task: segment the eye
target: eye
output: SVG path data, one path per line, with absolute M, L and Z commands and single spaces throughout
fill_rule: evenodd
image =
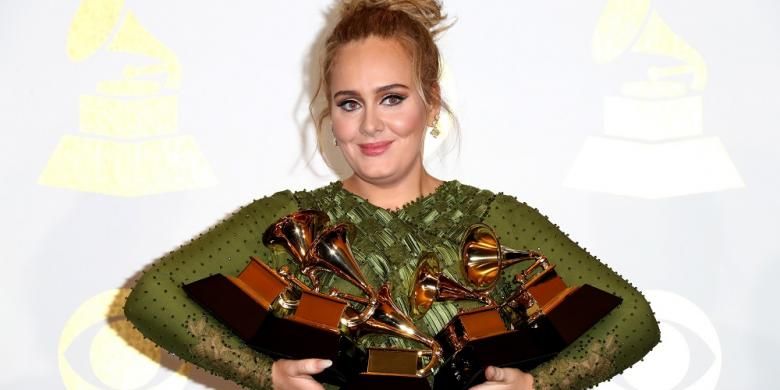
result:
M 360 108 L 360 104 L 356 101 L 351 99 L 348 99 L 337 103 L 337 106 L 347 112 L 351 112 Z
M 399 104 L 407 97 L 395 94 L 391 94 L 393 95 L 388 95 L 383 98 L 381 102 L 382 104 L 390 106 L 394 106 Z

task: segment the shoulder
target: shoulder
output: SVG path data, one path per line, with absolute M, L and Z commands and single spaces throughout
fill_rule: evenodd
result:
M 338 181 L 335 181 L 323 186 L 309 190 L 300 190 L 291 192 L 291 196 L 295 201 L 299 208 L 323 208 L 323 201 L 328 200 L 332 200 L 340 196 L 341 190 L 341 183 Z
M 450 181 L 446 181 L 442 186 L 443 198 L 447 198 L 449 202 L 461 205 L 472 204 L 478 204 L 485 207 L 489 207 L 492 203 L 498 194 L 490 190 L 481 188 L 460 182 L 456 180 L 452 180 Z
M 304 208 L 309 204 L 319 199 L 331 198 L 338 192 L 339 186 L 339 182 L 335 181 L 326 185 L 312 189 L 289 189 L 281 190 L 271 195 L 255 199 L 244 207 L 250 209 L 287 209 L 291 207 L 295 209 Z
M 542 216 L 538 209 L 512 195 L 501 193 L 497 193 L 491 206 L 491 213 L 500 214 L 510 213 L 514 214 L 518 213 L 524 216 L 529 216 L 540 217 Z
M 491 194 L 490 200 L 486 202 L 487 208 L 481 221 L 499 230 L 504 227 L 506 231 L 514 231 L 518 229 L 534 230 L 541 233 L 541 230 L 559 231 L 559 226 L 551 221 L 550 218 L 535 207 L 513 195 L 502 192 L 495 192 L 491 190 L 479 189 L 480 193 Z
M 271 208 L 282 206 L 284 206 L 295 200 L 294 196 L 294 192 L 290 190 L 282 190 L 270 195 L 259 198 L 254 199 L 248 206 L 256 207 Z
M 494 190 L 481 188 L 455 181 L 455 191 L 465 198 L 481 198 L 489 207 L 488 214 L 516 213 L 540 215 L 539 210 L 531 206 L 524 201 L 520 200 L 515 196 Z

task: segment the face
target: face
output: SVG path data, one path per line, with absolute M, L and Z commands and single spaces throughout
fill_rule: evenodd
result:
M 423 101 L 415 89 L 411 58 L 396 40 L 370 37 L 363 40 L 349 43 L 339 48 L 334 59 L 330 81 L 330 115 L 333 125 L 334 136 L 346 160 L 359 179 L 376 184 L 389 183 L 401 180 L 417 168 L 422 168 L 422 149 L 426 125 L 432 122 L 432 110 L 427 110 Z

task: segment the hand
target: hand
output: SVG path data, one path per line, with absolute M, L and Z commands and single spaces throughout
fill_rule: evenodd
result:
M 489 366 L 485 371 L 486 382 L 470 388 L 470 390 L 533 390 L 533 376 L 515 368 L 500 368 Z
M 312 375 L 317 374 L 321 372 L 332 365 L 331 360 L 315 359 L 289 360 L 281 359 L 273 363 L 272 368 L 272 381 L 274 390 L 325 390 L 322 385 L 312 378 Z

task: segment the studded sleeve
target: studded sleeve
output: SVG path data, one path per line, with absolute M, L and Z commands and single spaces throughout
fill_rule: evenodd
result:
M 568 285 L 573 286 L 586 283 L 624 298 L 623 302 L 592 328 L 554 358 L 531 371 L 535 379 L 535 389 L 579 389 L 593 386 L 618 374 L 638 361 L 658 343 L 660 335 L 655 317 L 647 301 L 637 289 L 612 270 L 579 246 L 537 210 L 506 195 L 497 195 L 484 222 L 494 227 L 502 244 L 517 249 L 540 249 L 556 267 L 558 273 Z M 503 276 L 509 279 L 511 271 Z M 509 282 L 505 280 L 503 285 L 508 286 Z
M 282 216 L 294 211 L 297 207 L 291 193 L 284 191 L 263 199 L 257 200 L 239 209 L 225 219 L 184 245 L 162 257 L 149 266 L 135 284 L 125 306 L 125 315 L 141 333 L 164 349 L 217 375 L 234 381 L 249 388 L 271 389 L 270 369 L 272 362 L 270 358 L 247 347 L 244 343 L 187 297 L 181 285 L 218 273 L 237 275 L 249 261 L 249 256 L 257 256 L 275 266 L 278 259 L 261 244 L 261 235 L 265 228 Z

